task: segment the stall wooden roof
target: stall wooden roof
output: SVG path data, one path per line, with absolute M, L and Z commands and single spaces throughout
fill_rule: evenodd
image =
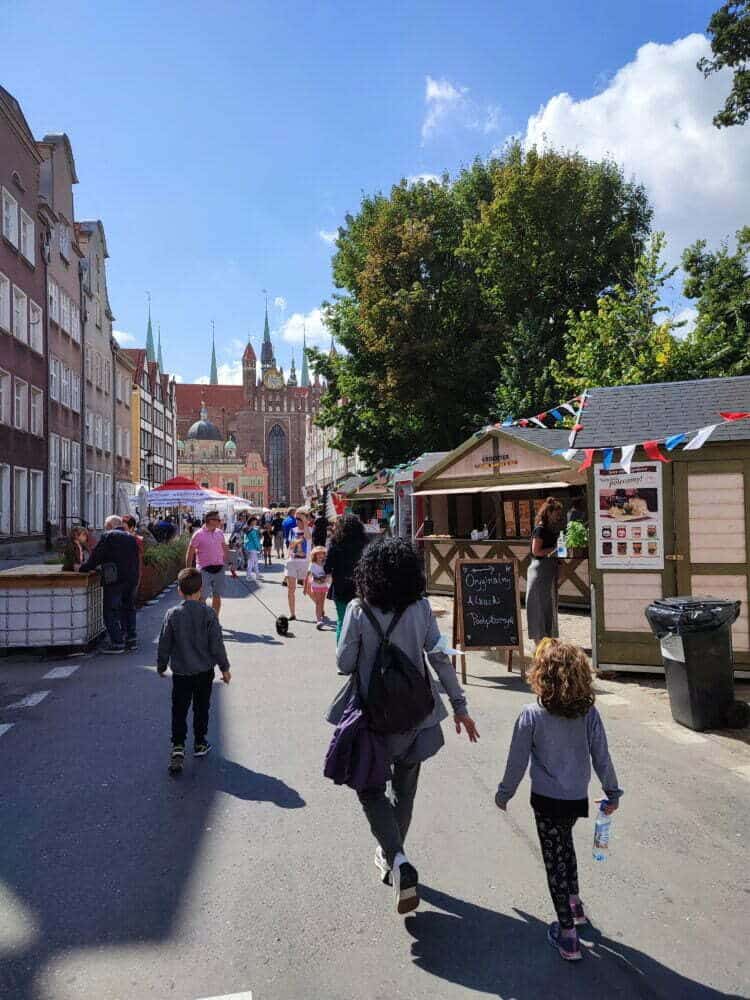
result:
M 677 433 L 694 430 L 712 424 L 720 424 L 707 443 L 750 440 L 750 420 L 722 423 L 720 411 L 750 411 L 750 376 L 589 389 L 580 421 L 582 428 L 575 436 L 574 446 L 578 448 L 602 448 L 660 440 Z

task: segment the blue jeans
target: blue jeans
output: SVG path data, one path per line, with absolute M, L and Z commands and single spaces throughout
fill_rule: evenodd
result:
M 103 614 L 105 626 L 111 642 L 116 645 L 120 645 L 125 641 L 136 641 L 136 613 L 135 600 L 137 585 L 130 583 L 117 583 L 103 586 Z

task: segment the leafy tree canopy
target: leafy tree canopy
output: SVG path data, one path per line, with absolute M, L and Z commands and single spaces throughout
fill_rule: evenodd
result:
M 735 2 L 724 3 L 711 17 L 707 30 L 710 37 L 713 59 L 703 58 L 696 64 L 706 77 L 726 67 L 734 70 L 732 87 L 723 107 L 712 119 L 717 128 L 744 124 L 750 115 L 750 0 Z

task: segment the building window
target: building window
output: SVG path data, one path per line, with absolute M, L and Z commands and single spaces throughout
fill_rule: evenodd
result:
M 58 225 L 58 244 L 60 254 L 68 261 L 70 257 L 71 237 L 70 228 L 65 222 L 60 222 Z
M 60 291 L 59 287 L 54 280 L 49 279 L 48 284 L 49 312 L 50 319 L 59 325 L 60 319 Z
M 10 332 L 11 328 L 10 317 L 10 281 L 4 274 L 0 273 L 0 329 Z
M 10 509 L 11 505 L 11 488 L 10 481 L 11 473 L 10 466 L 6 464 L 0 464 L 0 534 L 6 535 L 10 535 L 11 525 Z
M 13 307 L 14 311 L 13 320 L 13 333 L 15 337 L 24 343 L 28 343 L 28 302 L 27 297 L 22 290 L 14 286 L 13 291 Z
M 106 452 L 111 451 L 111 421 L 105 418 L 103 426 L 103 447 Z
M 270 499 L 276 503 L 288 500 L 287 473 L 287 437 L 282 427 L 276 423 L 269 434 L 267 450 L 269 470 L 269 481 Z
M 43 319 L 41 307 L 31 300 L 29 300 L 29 343 L 32 349 L 39 354 L 43 354 Z
M 61 377 L 60 380 L 60 401 L 65 407 L 70 407 L 71 401 L 71 371 L 67 366 L 61 363 L 60 368 Z
M 35 265 L 35 227 L 34 222 L 30 216 L 21 208 L 20 215 L 20 250 L 22 255 L 33 265 Z
M 71 316 L 70 320 L 71 324 L 71 334 L 73 341 L 80 344 L 81 338 L 81 333 L 80 324 L 81 320 L 79 307 L 71 299 L 70 306 Z
M 61 475 L 69 474 L 71 470 L 71 443 L 69 439 L 65 438 L 61 438 L 60 447 L 60 455 Z
M 79 375 L 75 373 L 71 373 L 71 408 L 75 413 L 80 413 L 81 387 L 81 380 Z
M 75 441 L 71 441 L 71 456 L 70 460 L 71 466 L 70 470 L 71 474 L 71 515 L 77 518 L 80 513 L 80 485 L 81 463 L 81 447 L 79 442 Z
M 130 437 L 130 431 L 126 429 L 123 432 L 123 447 L 122 454 L 123 458 L 128 460 L 131 458 Z
M 14 415 L 13 424 L 16 429 L 24 431 L 28 430 L 28 383 L 15 377 L 14 382 Z
M 112 493 L 112 475 L 106 474 L 104 478 L 104 490 L 105 504 L 110 510 L 113 502 Z
M 93 417 L 92 411 L 86 407 L 85 416 L 85 443 L 90 446 L 93 446 L 94 442 Z
M 58 504 L 60 480 L 59 457 L 59 446 L 60 440 L 58 435 L 54 434 L 50 434 L 49 439 L 49 468 L 48 491 L 48 505 L 49 521 L 53 524 L 57 524 L 58 512 Z
M 0 423 L 11 424 L 11 375 L 7 372 L 0 369 Z
M 56 358 L 50 355 L 49 366 L 49 394 L 51 399 L 55 401 L 59 401 L 60 385 L 60 361 Z
M 92 362 L 91 353 L 88 351 L 85 352 L 84 365 L 85 377 L 88 382 L 92 382 Z
M 122 401 L 122 380 L 120 374 L 117 372 L 115 372 L 115 393 L 117 401 Z
M 95 355 L 95 385 L 100 388 L 102 387 L 103 375 L 103 360 L 101 355 L 97 352 Z
M 111 385 L 112 373 L 111 364 L 108 360 L 104 360 L 104 391 L 106 395 L 109 395 L 111 390 Z
M 14 534 L 26 534 L 28 530 L 28 474 L 25 468 L 14 467 L 13 494 L 13 507 L 14 513 L 13 524 Z
M 30 470 L 29 507 L 29 529 L 31 533 L 41 534 L 43 530 L 43 472 L 39 470 Z
M 85 519 L 89 525 L 93 525 L 95 516 L 94 472 L 90 471 L 86 471 L 85 476 Z
M 63 331 L 70 333 L 71 331 L 71 301 L 67 293 L 60 289 L 60 326 Z
M 95 527 L 100 528 L 103 526 L 104 514 L 104 478 L 102 473 L 95 473 Z
M 103 443 L 103 420 L 101 414 L 95 414 L 95 447 L 101 450 Z
M 14 247 L 18 247 L 18 204 L 16 200 L 4 186 L 2 189 L 2 229 L 3 235 Z
M 44 425 L 43 416 L 43 408 L 44 394 L 42 390 L 32 386 L 30 392 L 30 427 L 31 433 L 37 436 L 43 437 L 43 429 Z

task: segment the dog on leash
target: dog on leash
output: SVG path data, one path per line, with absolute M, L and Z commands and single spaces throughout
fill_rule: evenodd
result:
M 277 634 L 282 637 L 286 637 L 288 635 L 289 627 L 289 620 L 287 616 L 281 615 L 276 618 L 275 623 Z

